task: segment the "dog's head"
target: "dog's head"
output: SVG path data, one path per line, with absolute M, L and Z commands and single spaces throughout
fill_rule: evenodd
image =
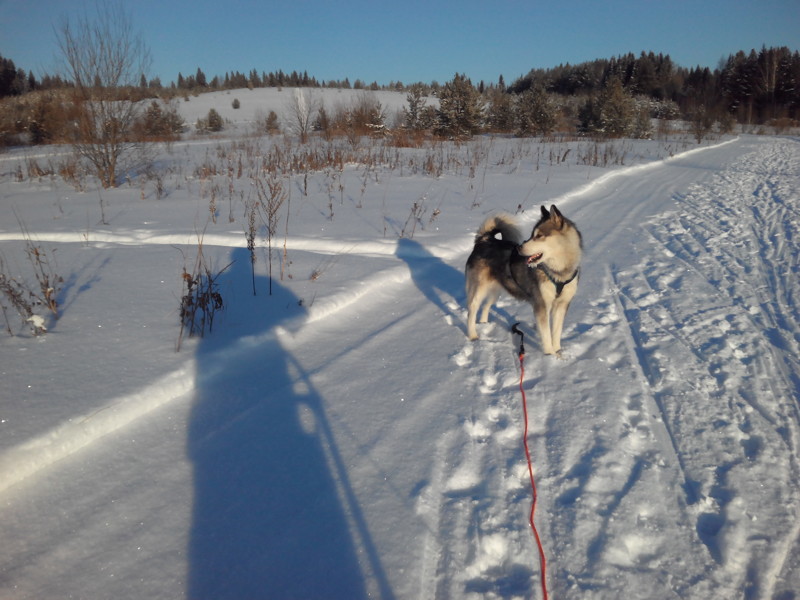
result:
M 575 242 L 574 235 L 578 236 L 578 245 L 580 245 L 580 238 L 570 221 L 565 218 L 554 204 L 549 211 L 542 205 L 541 210 L 541 218 L 534 226 L 530 237 L 518 247 L 519 254 L 526 258 L 528 266 L 534 268 L 545 262 L 563 262 L 564 254 L 569 246 L 574 246 Z

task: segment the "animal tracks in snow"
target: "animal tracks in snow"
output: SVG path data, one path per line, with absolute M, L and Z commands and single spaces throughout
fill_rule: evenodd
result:
M 530 597 L 538 573 L 532 537 L 526 523 L 531 497 L 522 444 L 522 420 L 517 388 L 519 377 L 514 344 L 505 327 L 496 322 L 481 326 L 483 339 L 478 343 L 466 342 L 450 359 L 461 369 L 475 395 L 464 400 L 471 403 L 471 409 L 461 423 L 440 438 L 430 479 L 418 498 L 418 510 L 432 531 L 431 540 L 447 540 L 447 546 L 437 549 L 438 563 L 430 584 L 423 584 L 421 597 L 463 598 Z
M 797 384 L 790 374 L 797 369 L 800 322 L 796 301 L 800 286 L 788 273 L 797 267 L 797 254 L 787 241 L 799 239 L 800 220 L 788 200 L 798 193 L 785 182 L 797 180 L 800 164 L 786 142 L 773 144 L 739 160 L 705 185 L 696 185 L 680 198 L 678 210 L 647 222 L 646 232 L 658 252 L 644 252 L 645 260 L 610 273 L 629 332 L 632 349 L 670 439 L 684 479 L 685 512 L 712 561 L 720 566 L 718 578 L 732 578 L 734 589 L 749 589 L 754 597 L 771 597 L 774 583 L 785 566 L 798 535 L 797 514 L 800 493 L 787 481 L 797 481 L 799 474 Z M 766 439 L 782 440 L 781 444 L 765 444 Z M 757 173 L 766 165 L 770 177 Z
M 787 274 L 798 270 L 797 174 L 797 143 L 776 140 L 752 145 L 753 150 L 676 194 L 672 210 L 645 217 L 638 186 L 625 193 L 618 213 L 633 216 L 595 238 L 631 247 L 630 253 L 588 248 L 584 279 L 565 326 L 565 361 L 542 356 L 527 306 L 503 299 L 487 324 L 479 325 L 480 340 L 461 344 L 448 358 L 462 382 L 464 407 L 460 422 L 439 439 L 432 473 L 418 500 L 436 550 L 436 569 L 419 597 L 497 598 L 536 597 L 539 571 L 534 543 L 527 521 L 531 497 L 522 443 L 523 424 L 519 393 L 518 341 L 507 329 L 518 313 L 526 335 L 525 380 L 530 426 L 529 438 L 539 494 L 536 520 L 548 557 L 550 590 L 555 598 L 603 598 L 629 596 L 632 576 L 658 597 L 776 597 L 791 582 L 800 531 L 798 479 L 798 407 L 796 402 L 800 323 L 798 282 Z M 448 326 L 467 319 L 462 308 L 449 305 Z
M 528 394 L 533 457 L 540 497 L 537 517 L 559 597 L 607 597 L 625 590 L 615 587 L 618 572 L 634 570 L 653 585 L 680 595 L 713 596 L 721 590 L 748 590 L 752 597 L 771 597 L 791 567 L 799 532 L 800 491 L 787 483 L 799 479 L 797 382 L 800 320 L 798 282 L 787 274 L 799 270 L 795 243 L 800 236 L 795 187 L 800 166 L 787 141 L 764 145 L 676 197 L 677 208 L 623 230 L 637 250 L 619 264 L 587 264 L 587 280 L 599 285 L 594 291 L 584 282 L 565 326 L 566 361 L 540 356 L 535 333 L 528 327 L 525 388 Z M 532 595 L 538 574 L 531 534 L 524 522 L 530 499 L 521 445 L 522 419 L 517 386 L 516 343 L 496 316 L 480 330 L 481 340 L 463 346 L 451 358 L 474 390 L 472 420 L 450 435 L 461 460 L 445 469 L 440 523 L 466 528 L 450 558 L 450 575 L 439 577 L 450 596 L 510 597 Z M 652 508 L 654 490 L 661 490 L 659 511 Z M 499 313 L 516 310 L 500 304 Z

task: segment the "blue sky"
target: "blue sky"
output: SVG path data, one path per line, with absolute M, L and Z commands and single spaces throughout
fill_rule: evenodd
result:
M 151 50 L 153 61 L 149 77 L 159 76 L 164 83 L 195 73 L 199 66 L 209 78 L 230 71 L 305 71 L 319 80 L 351 78 L 369 83 L 449 81 L 456 72 L 467 74 L 473 81 L 496 82 L 501 73 L 508 84 L 532 68 L 549 67 L 650 50 L 670 55 L 678 65 L 716 67 L 720 60 L 739 50 L 777 46 L 800 50 L 800 0 L 683 0 L 567 1 L 428 0 L 362 1 L 284 0 L 280 2 L 235 0 L 123 0 L 123 4 Z M 0 54 L 37 75 L 55 72 L 56 49 L 54 28 L 64 16 L 74 16 L 86 7 L 93 11 L 94 0 L 0 0 Z

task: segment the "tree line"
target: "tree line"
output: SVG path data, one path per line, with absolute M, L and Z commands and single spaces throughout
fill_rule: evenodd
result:
M 692 116 L 700 110 L 717 115 L 728 113 L 740 123 L 758 124 L 781 118 L 800 119 L 800 52 L 784 47 L 771 48 L 763 47 L 758 51 L 738 52 L 721 61 L 717 68 L 699 67 L 685 68 L 674 63 L 669 55 L 642 52 L 639 56 L 630 53 L 607 59 L 599 59 L 574 65 L 564 64 L 548 69 L 534 69 L 507 86 L 501 76 L 496 84 L 485 84 L 482 80 L 475 88 L 484 96 L 497 91 L 516 97 L 537 88 L 561 97 L 578 97 L 597 96 L 614 80 L 618 80 L 625 91 L 636 97 L 647 98 L 660 102 L 673 102 L 682 116 Z M 281 70 L 265 72 L 253 69 L 248 73 L 234 71 L 209 78 L 199 67 L 195 73 L 185 76 L 179 72 L 175 81 L 164 87 L 158 77 L 148 80 L 142 75 L 138 87 L 154 94 L 166 89 L 192 92 L 230 89 L 272 87 L 327 87 L 403 91 L 412 88 L 394 80 L 386 86 L 350 79 L 321 81 L 305 72 L 285 73 Z M 31 91 L 57 89 L 71 86 L 72 82 L 66 81 L 60 76 L 45 75 L 38 80 L 33 73 L 16 67 L 13 60 L 0 56 L 0 98 L 21 95 Z M 428 84 L 416 83 L 412 87 L 422 87 L 427 94 L 438 94 L 441 88 L 437 81 Z
M 375 82 L 368 84 L 357 78 L 351 85 L 349 78 L 338 80 L 319 81 L 314 77 L 309 75 L 307 71 L 300 73 L 296 70 L 286 74 L 282 70 L 267 72 L 252 69 L 247 74 L 237 71 L 227 72 L 222 76 L 215 76 L 209 79 L 200 67 L 195 74 L 185 76 L 179 72 L 175 83 L 170 85 L 171 88 L 186 91 L 210 91 L 231 89 L 275 87 L 288 87 L 360 89 L 368 89 L 375 90 L 384 89 Z M 162 88 L 160 81 L 156 80 L 150 82 L 149 87 Z M 396 83 L 391 83 L 389 89 L 397 89 Z M 403 86 L 400 84 L 401 91 Z
M 179 72 L 175 81 L 164 85 L 159 77 L 147 78 L 145 74 L 141 75 L 138 85 L 139 90 L 157 93 L 167 90 L 177 90 L 183 92 L 197 92 L 247 88 L 278 87 L 301 87 L 381 90 L 388 89 L 402 91 L 406 87 L 400 82 L 392 82 L 387 86 L 380 86 L 376 81 L 368 84 L 358 78 L 351 83 L 350 78 L 325 80 L 320 81 L 309 75 L 307 71 L 286 73 L 281 70 L 266 72 L 253 69 L 246 74 L 238 71 L 227 72 L 223 75 L 208 78 L 202 69 L 198 68 L 196 73 L 185 76 Z M 13 60 L 0 56 L 0 98 L 23 95 L 29 92 L 55 90 L 73 87 L 74 83 L 57 75 L 44 74 L 39 80 L 34 74 L 16 66 Z
M 576 65 L 560 65 L 554 68 L 533 70 L 510 85 L 508 91 L 517 94 L 539 86 L 550 92 L 563 96 L 595 95 L 605 88 L 612 79 L 619 80 L 625 90 L 636 96 L 676 103 L 682 115 L 690 115 L 702 109 L 714 113 L 729 112 L 741 123 L 755 124 L 781 118 L 800 119 L 800 53 L 785 47 L 769 48 L 763 47 L 758 51 L 738 52 L 721 61 L 717 68 L 700 67 L 686 68 L 676 65 L 668 55 L 642 52 L 638 57 L 631 53 L 609 59 L 601 59 Z
M 232 72 L 209 80 L 200 68 L 191 76 L 178 75 L 177 82 L 164 89 L 158 79 L 147 81 L 139 66 L 130 65 L 125 78 L 106 82 L 96 74 L 45 76 L 40 80 L 16 66 L 12 60 L 0 56 L 0 128 L 0 144 L 72 142 L 82 137 L 119 136 L 122 140 L 176 136 L 183 126 L 176 107 L 169 103 L 137 108 L 142 100 L 160 98 L 162 102 L 176 96 L 215 90 L 263 87 L 385 89 L 407 92 L 408 105 L 399 125 L 405 129 L 459 140 L 483 132 L 510 133 L 521 136 L 574 132 L 609 137 L 651 137 L 654 119 L 659 123 L 677 119 L 689 121 L 698 141 L 713 130 L 728 133 L 737 122 L 751 125 L 770 124 L 778 131 L 798 125 L 800 110 L 800 54 L 785 47 L 763 49 L 736 53 L 721 61 L 717 69 L 698 67 L 687 69 L 676 65 L 668 55 L 650 53 L 632 54 L 546 69 L 534 69 L 507 86 L 501 76 L 496 84 L 474 83 L 458 72 L 450 82 L 406 85 L 394 81 L 387 87 L 350 80 L 320 82 L 306 72 Z M 101 98 L 104 108 L 125 107 L 126 115 L 87 112 Z M 386 130 L 384 120 L 370 117 L 371 131 Z M 77 66 L 94 68 L 97 58 L 90 55 Z M 436 96 L 438 107 L 427 101 L 427 96 Z M 324 114 L 315 120 L 324 123 L 329 118 Z M 77 45 L 91 50 L 93 44 L 83 43 Z

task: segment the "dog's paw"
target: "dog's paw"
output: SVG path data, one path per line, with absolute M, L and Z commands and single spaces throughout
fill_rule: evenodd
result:
M 557 360 L 562 361 L 567 361 L 571 359 L 571 355 L 563 350 L 564 349 L 558 349 L 554 354 L 554 356 Z

